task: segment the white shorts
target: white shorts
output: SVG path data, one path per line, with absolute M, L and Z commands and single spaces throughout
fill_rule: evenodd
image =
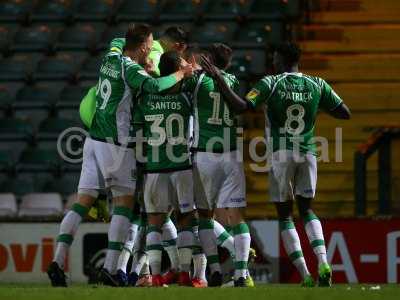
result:
M 78 189 L 90 189 L 97 190 L 107 188 L 123 188 L 128 191 L 133 194 L 135 190 L 136 180 L 136 162 L 133 149 L 121 147 L 113 144 L 97 141 L 87 137 L 84 143 L 82 167 Z
M 149 173 L 145 175 L 144 192 L 144 200 L 146 213 L 166 213 L 170 212 L 171 208 L 178 210 L 182 213 L 186 213 L 194 210 L 193 187 L 193 180 L 192 169 L 184 170 L 165 173 Z
M 239 151 L 232 151 L 223 153 L 197 152 L 194 155 L 194 165 L 193 174 L 194 184 L 195 202 L 197 208 L 211 210 L 215 208 L 235 208 L 246 207 L 246 202 L 245 177 L 243 163 L 240 159 Z
M 269 174 L 270 186 L 270 196 L 272 202 L 284 202 L 288 200 L 294 200 L 295 196 L 301 196 L 305 198 L 312 198 L 315 196 L 317 176 L 317 165 L 316 156 L 311 154 L 295 153 L 289 150 L 280 150 L 272 153 L 271 169 Z

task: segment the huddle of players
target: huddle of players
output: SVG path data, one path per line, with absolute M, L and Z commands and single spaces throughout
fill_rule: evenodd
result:
M 144 24 L 133 24 L 128 27 L 125 39 L 112 40 L 110 51 L 104 56 L 100 70 L 99 82 L 96 88 L 96 108 L 90 124 L 89 134 L 84 143 L 82 169 L 78 190 L 78 200 L 61 222 L 54 262 L 49 267 L 48 274 L 53 286 L 67 286 L 63 266 L 66 254 L 81 221 L 86 215 L 98 196 L 101 189 L 108 188 L 112 192 L 114 208 L 108 235 L 108 248 L 103 269 L 100 273 L 100 281 L 107 285 L 120 285 L 122 275 L 124 258 L 119 259 L 130 228 L 128 243 L 136 239 L 138 227 L 131 225 L 137 216 L 133 215 L 133 197 L 135 190 L 137 166 L 136 157 L 141 146 L 138 136 L 140 131 L 145 138 L 144 149 L 146 160 L 144 164 L 144 208 L 147 214 L 146 250 L 152 275 L 151 286 L 161 286 L 175 276 L 181 286 L 206 287 L 204 250 L 210 272 L 207 286 L 221 286 L 222 275 L 217 246 L 218 242 L 226 244 L 234 257 L 235 277 L 235 286 L 246 286 L 246 280 L 250 279 L 247 267 L 250 245 L 249 229 L 242 216 L 242 209 L 245 205 L 245 180 L 243 166 L 237 159 L 236 140 L 236 126 L 228 108 L 221 98 L 216 82 L 201 70 L 196 61 L 200 54 L 187 51 L 187 63 L 178 51 L 169 51 L 161 55 L 158 67 L 161 77 L 152 78 L 142 66 L 149 65 L 148 57 L 154 43 L 150 27 Z M 161 259 L 163 240 L 163 229 L 171 232 L 171 223 L 167 217 L 172 207 L 177 213 L 177 248 L 179 273 L 169 272 L 166 277 L 161 275 Z M 229 234 L 213 220 L 214 209 L 226 209 L 233 236 Z M 227 54 L 220 59 L 228 68 L 232 51 L 224 45 L 216 45 L 212 50 L 216 58 L 221 50 Z M 209 148 L 209 140 L 216 137 L 222 139 L 228 130 L 232 143 L 227 150 L 222 143 L 216 143 Z M 193 142 L 189 153 L 189 121 L 193 114 Z M 231 86 L 236 89 L 239 83 L 234 76 L 224 73 Z M 191 258 L 196 259 L 194 275 L 190 276 Z M 136 279 L 137 272 L 131 272 L 128 281 L 132 284 Z M 170 255 L 171 262 L 176 261 L 176 255 Z M 130 145 L 135 135 L 137 141 L 135 145 Z M 164 41 L 163 46 L 167 46 L 169 41 Z
M 302 252 L 299 238 L 292 219 L 292 200 L 296 199 L 309 241 L 318 259 L 318 282 L 320 286 L 330 286 L 332 273 L 327 259 L 321 223 L 311 209 L 311 201 L 314 197 L 316 185 L 316 148 L 314 139 L 314 126 L 318 110 L 322 109 L 336 118 L 350 119 L 350 112 L 341 99 L 324 80 L 298 72 L 300 50 L 295 44 L 284 44 L 275 51 L 273 64 L 279 75 L 263 77 L 243 100 L 237 93 L 238 82 L 234 76 L 224 71 L 230 62 L 232 52 L 229 47 L 221 44 L 213 45 L 206 54 L 187 50 L 185 62 L 177 51 L 169 51 L 161 55 L 158 66 L 161 77 L 153 78 L 141 67 L 147 64 L 153 41 L 150 28 L 146 25 L 138 24 L 129 26 L 125 39 L 114 40 L 102 63 L 96 94 L 96 109 L 90 127 L 90 135 L 85 142 L 81 176 L 78 191 L 78 200 L 62 221 L 54 261 L 47 270 L 53 286 L 66 286 L 63 264 L 67 250 L 81 221 L 95 201 L 101 188 L 109 188 L 113 196 L 114 208 L 108 235 L 108 248 L 104 266 L 100 275 L 100 281 L 108 285 L 119 285 L 132 247 L 132 241 L 139 240 L 138 227 L 132 212 L 135 181 L 133 175 L 137 167 L 134 150 L 130 148 L 131 126 L 146 140 L 140 152 L 140 143 L 136 144 L 135 152 L 145 154 L 144 205 L 147 217 L 146 251 L 152 273 L 151 286 L 161 286 L 176 275 L 171 273 L 161 277 L 161 254 L 165 232 L 172 232 L 168 215 L 172 207 L 177 213 L 177 255 L 167 250 L 172 264 L 179 268 L 178 284 L 199 287 L 206 286 L 205 271 L 204 256 L 195 251 L 198 240 L 205 254 L 210 271 L 208 286 L 221 286 L 222 278 L 217 249 L 217 241 L 221 243 L 228 240 L 235 267 L 235 286 L 245 286 L 250 277 L 247 268 L 250 244 L 249 230 L 242 217 L 242 208 L 246 205 L 244 172 L 235 143 L 236 135 L 234 115 L 261 104 L 265 105 L 268 137 L 272 140 L 271 171 L 269 172 L 271 200 L 276 204 L 284 246 L 291 260 L 301 274 L 303 286 L 315 286 L 314 280 L 307 268 Z M 224 232 L 216 237 L 218 223 L 213 220 L 214 213 L 222 210 L 233 230 L 233 236 Z M 128 282 L 136 282 L 143 260 L 136 258 Z M 189 136 L 189 117 L 193 115 L 193 138 Z M 189 270 L 193 258 L 195 270 L 191 278 Z M 186 49 L 178 43 L 172 44 L 182 52 Z M 118 166 L 115 167 L 114 153 L 118 153 Z M 187 148 L 190 141 L 192 155 Z M 125 241 L 125 251 L 120 255 Z

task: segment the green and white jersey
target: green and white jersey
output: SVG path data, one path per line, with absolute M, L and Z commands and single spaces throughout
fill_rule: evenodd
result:
M 326 82 L 320 78 L 299 73 L 284 73 L 276 76 L 267 76 L 260 80 L 246 96 L 251 105 L 255 107 L 262 103 L 266 106 L 265 110 L 266 118 L 267 134 L 269 139 L 268 144 L 272 143 L 272 148 L 274 152 L 278 150 L 297 150 L 303 153 L 309 153 L 316 154 L 316 145 L 314 137 L 314 129 L 318 110 L 321 109 L 328 111 L 335 110 L 343 101 Z
M 135 111 L 134 120 L 136 130 L 140 128 L 143 129 L 143 135 L 146 140 L 144 150 L 147 160 L 145 166 L 146 172 L 156 173 L 157 172 L 167 172 L 191 168 L 189 148 L 189 121 L 192 110 L 192 96 L 188 93 L 183 92 L 178 94 L 145 94 L 140 97 L 139 103 Z
M 101 64 L 100 71 L 99 80 L 96 91 L 96 110 L 90 128 L 90 136 L 95 139 L 117 143 L 127 143 L 131 132 L 132 108 L 136 101 L 136 95 L 142 90 L 149 92 L 159 92 L 172 86 L 176 83 L 176 79 L 173 75 L 161 78 L 155 79 L 148 75 L 144 69 L 139 64 L 128 57 L 123 55 L 123 50 L 125 43 L 125 39 L 114 39 L 111 43 L 110 50 L 104 57 Z
M 237 126 L 235 117 L 224 100 L 215 81 L 204 73 L 198 72 L 192 78 L 184 82 L 184 88 L 190 91 L 194 91 L 193 133 L 192 149 L 195 151 L 204 151 L 221 153 L 236 150 L 237 146 L 237 134 L 236 130 Z M 228 85 L 237 93 L 240 85 L 237 79 L 234 75 L 222 71 L 223 76 Z

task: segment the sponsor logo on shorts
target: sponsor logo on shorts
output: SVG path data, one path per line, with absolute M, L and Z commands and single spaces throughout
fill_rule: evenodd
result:
M 183 208 L 187 208 L 191 205 L 188 203 L 182 203 L 178 205 L 180 206 L 178 207 Z
M 230 201 L 232 203 L 241 203 L 245 201 L 245 198 L 241 197 L 242 198 L 231 198 Z
M 303 192 L 307 194 L 313 194 L 313 189 L 304 189 Z

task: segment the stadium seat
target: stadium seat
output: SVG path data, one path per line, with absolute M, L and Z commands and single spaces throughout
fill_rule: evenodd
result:
M 12 171 L 12 169 L 15 165 L 16 161 L 15 159 L 14 152 L 12 152 L 11 148 L 6 150 L 0 149 L 0 172 L 5 172 Z
M 21 21 L 25 18 L 32 7 L 33 1 L 29 0 L 3 0 L 2 2 L 1 0 L 0 11 L 0 22 L 10 22 Z
M 77 190 L 78 185 L 80 176 L 79 173 L 73 173 L 71 174 L 66 174 L 61 177 L 52 178 L 48 178 L 48 179 L 41 187 L 43 192 L 55 192 L 59 193 L 65 197 L 66 197 L 76 192 Z
M 250 9 L 249 16 L 252 19 L 264 20 L 281 18 L 286 17 L 298 17 L 300 12 L 299 7 L 299 0 L 255 0 L 252 4 Z
M 14 98 L 6 86 L 0 85 L 0 111 L 2 111 L 3 115 L 6 115 L 7 112 L 10 111 Z
M 259 76 L 264 75 L 265 69 L 265 50 L 239 50 L 234 52 L 232 62 L 230 67 L 228 71 L 229 72 L 234 74 L 240 78 L 244 79 L 248 79 L 252 76 Z
M 67 1 L 61 0 L 40 0 L 34 8 L 32 12 L 30 17 L 33 22 L 61 22 L 66 21 L 70 18 L 72 14 L 71 3 Z
M 61 216 L 63 209 L 62 199 L 59 193 L 31 193 L 22 197 L 20 206 L 18 214 L 21 217 L 42 217 Z
M 33 135 L 33 128 L 30 123 L 20 119 L 14 118 L 2 118 L 0 121 L 0 141 L 23 141 L 30 140 Z
M 188 0 L 163 0 L 161 6 L 161 10 L 160 21 L 173 21 L 175 22 L 180 21 L 189 21 L 195 18 L 199 12 L 200 8 L 200 1 Z
M 13 105 L 15 109 L 50 109 L 54 104 L 57 100 L 58 90 L 51 85 L 47 84 L 39 84 L 34 85 L 30 86 L 24 86 L 18 90 L 16 95 L 16 99 Z
M 19 197 L 20 196 L 26 194 L 31 193 L 35 191 L 35 188 L 32 179 L 28 177 L 29 178 L 24 178 L 20 176 L 16 178 L 8 178 L 0 183 L 0 192 L 3 193 L 12 193 Z
M 97 47 L 97 43 L 100 36 L 100 32 L 102 32 L 104 28 L 104 24 L 98 24 L 94 25 L 88 24 L 81 24 L 71 27 L 69 26 L 64 28 L 59 34 L 56 48 L 59 50 L 70 50 L 74 51 L 79 50 L 89 50 L 93 49 Z
M 79 21 L 105 21 L 112 16 L 114 9 L 114 3 L 117 1 L 111 0 L 80 0 L 76 8 L 74 13 L 74 17 Z
M 10 193 L 1 193 L 0 196 L 0 217 L 4 218 L 5 217 L 12 217 L 16 216 L 17 212 L 17 202 L 14 194 Z
M 58 134 L 67 129 L 78 125 L 73 120 L 56 117 L 51 117 L 42 121 L 39 126 L 39 134 L 46 134 L 58 136 Z
M 85 86 L 75 85 L 68 85 L 63 88 L 59 94 L 57 105 L 57 109 L 66 109 L 64 108 L 78 109 L 79 105 L 81 101 L 88 91 L 91 86 L 83 85 Z
M 240 27 L 237 34 L 235 38 L 235 45 L 240 48 L 253 47 L 259 46 L 264 47 L 268 44 L 277 44 L 284 40 L 285 35 L 284 28 L 284 23 L 277 21 L 269 21 L 267 22 L 252 22 Z
M 24 55 L 16 55 L 16 56 L 0 59 L 0 81 L 20 81 L 27 80 L 30 75 L 31 75 L 32 71 L 32 61 L 29 60 L 28 56 Z
M 249 8 L 249 1 L 243 0 L 242 1 L 236 0 L 224 0 L 218 1 L 212 0 L 208 0 L 204 6 L 204 12 L 206 19 L 213 20 L 226 20 L 233 19 L 241 15 L 246 14 Z
M 13 43 L 11 47 L 11 51 L 27 52 L 32 51 L 45 51 L 49 49 L 52 43 L 53 38 L 53 34 L 49 26 L 45 25 L 37 25 L 39 26 L 25 27 L 19 29 L 14 36 Z
M 81 80 L 94 80 L 98 79 L 99 73 L 100 68 L 103 56 L 104 55 L 100 55 L 96 56 L 91 56 L 86 59 L 83 63 L 80 71 L 78 75 L 80 81 Z
M 136 1 L 128 0 L 123 0 L 118 8 L 116 20 L 119 22 L 124 21 L 147 21 L 153 18 L 157 10 L 158 10 L 160 1 L 158 0 L 134 0 Z
M 98 49 L 99 50 L 106 50 L 112 40 L 113 39 L 117 37 L 124 37 L 126 32 L 127 27 L 128 23 L 122 23 L 121 25 L 108 27 L 102 34 L 99 42 Z
M 202 44 L 208 44 L 216 42 L 220 42 L 222 41 L 228 43 L 233 39 L 234 32 L 236 31 L 237 25 L 233 22 L 226 22 L 222 23 L 218 22 L 207 22 L 202 26 L 198 26 L 194 27 L 191 33 L 191 41 Z
M 57 171 L 60 163 L 60 159 L 58 154 L 57 149 L 44 149 L 37 147 L 29 147 L 23 151 L 20 155 L 19 160 L 17 165 L 18 171 L 23 172 L 53 172 Z
M 67 54 L 63 54 L 51 57 L 47 57 L 39 61 L 36 71 L 34 75 L 34 79 L 39 80 L 67 80 L 73 78 L 76 72 L 76 60 L 74 56 Z

